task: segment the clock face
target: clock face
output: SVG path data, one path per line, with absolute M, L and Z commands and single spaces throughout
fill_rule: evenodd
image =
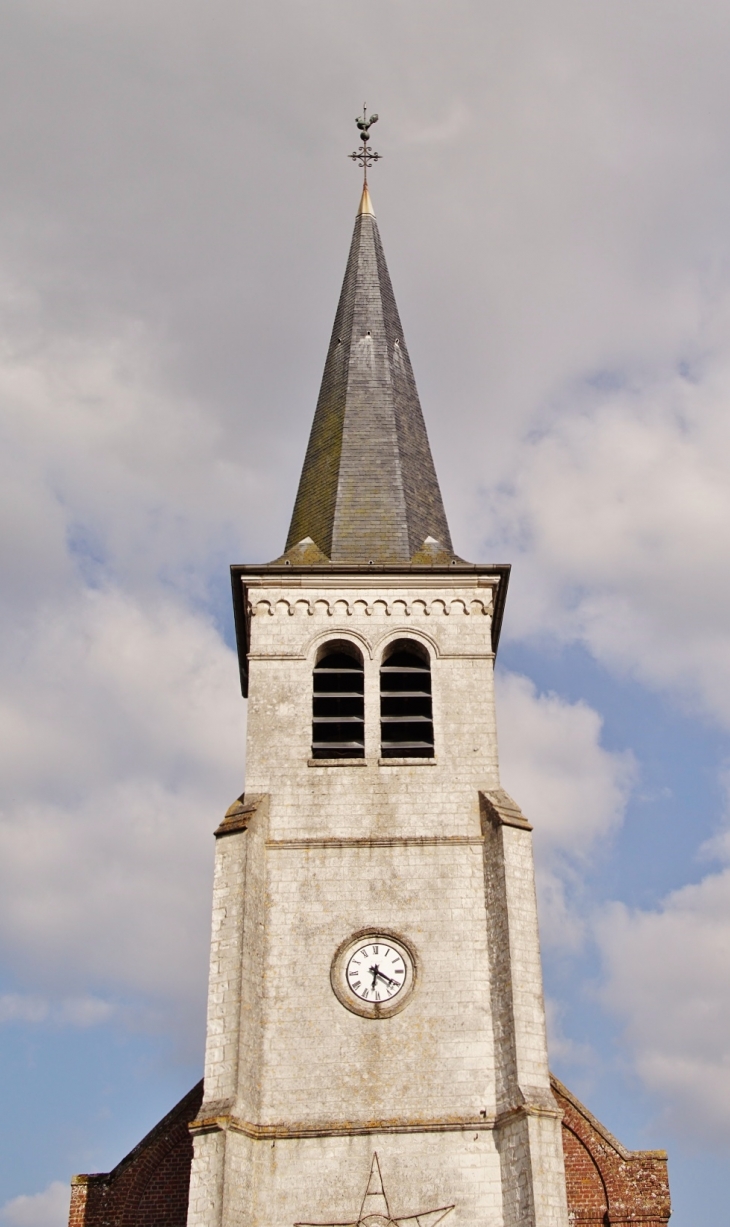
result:
M 407 957 L 394 943 L 386 938 L 379 940 L 373 940 L 358 946 L 348 959 L 346 974 L 347 983 L 356 997 L 363 1001 L 387 1002 L 392 1000 L 403 988 L 406 982 Z
M 331 981 L 334 992 L 342 1004 L 354 1013 L 371 1018 L 384 1018 L 399 1011 L 407 1002 L 414 988 L 416 976 L 415 956 L 411 944 L 394 934 L 376 930 L 356 934 L 341 945 L 334 957 L 331 973 Z

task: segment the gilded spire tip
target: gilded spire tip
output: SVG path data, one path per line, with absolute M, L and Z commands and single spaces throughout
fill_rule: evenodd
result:
M 357 216 L 366 215 L 375 216 L 367 183 L 365 183 L 363 189 L 359 206 L 357 213 Z

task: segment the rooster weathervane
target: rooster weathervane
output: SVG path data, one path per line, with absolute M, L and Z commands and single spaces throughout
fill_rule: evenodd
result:
M 368 120 L 366 104 L 364 104 L 362 117 L 357 117 L 355 122 L 360 131 L 360 139 L 363 146 L 348 156 L 363 168 L 364 186 L 367 186 L 367 169 L 383 156 L 374 151 L 369 144 L 371 126 L 378 121 L 378 115 L 373 113 Z

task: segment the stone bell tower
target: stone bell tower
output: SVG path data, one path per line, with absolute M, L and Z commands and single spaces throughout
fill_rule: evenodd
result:
M 292 1227 L 303 1224 L 435 1227 L 444 1217 L 455 1227 L 568 1227 L 560 1112 L 553 1097 L 548 1069 L 530 825 L 500 787 L 492 673 L 510 568 L 467 563 L 454 554 L 405 341 L 367 187 L 362 195 L 285 553 L 272 564 L 232 567 L 242 684 L 249 701 L 246 790 L 218 828 L 204 1098 L 195 1122 L 188 1227 Z

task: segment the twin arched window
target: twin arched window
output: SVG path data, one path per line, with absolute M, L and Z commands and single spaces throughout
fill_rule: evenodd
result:
M 433 757 L 434 748 L 430 661 L 426 649 L 412 640 L 399 640 L 387 647 L 380 670 L 380 704 L 381 758 Z M 355 646 L 346 641 L 337 641 L 324 645 L 313 673 L 313 717 L 312 754 L 315 759 L 364 757 L 364 672 L 362 655 Z

